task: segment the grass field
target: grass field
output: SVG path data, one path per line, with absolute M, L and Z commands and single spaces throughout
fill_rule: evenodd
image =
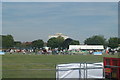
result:
M 100 56 L 88 55 L 28 55 L 24 54 L 26 55 L 16 54 L 7 54 L 3 56 L 2 57 L 2 77 L 5 78 L 55 78 L 55 67 L 57 64 L 66 63 L 72 63 L 89 62 L 101 62 L 103 61 L 103 57 L 119 57 L 116 55 L 104 55 Z

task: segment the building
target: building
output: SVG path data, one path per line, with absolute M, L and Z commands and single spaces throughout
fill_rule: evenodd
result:
M 53 35 L 49 35 L 49 39 L 55 37 L 55 38 L 59 37 L 59 36 L 64 38 L 65 39 L 70 38 L 68 36 L 61 33 L 57 33 Z

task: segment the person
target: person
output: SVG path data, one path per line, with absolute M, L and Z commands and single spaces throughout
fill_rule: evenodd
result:
M 55 55 L 56 53 L 55 49 L 52 49 L 52 54 Z
M 43 49 L 43 54 L 46 54 L 47 52 L 47 50 L 45 49 Z
M 26 54 L 25 48 L 23 51 L 22 49 L 23 54 Z
M 49 54 L 53 53 L 52 52 L 49 48 L 48 53 Z
M 112 54 L 113 56 L 115 51 L 113 50 L 112 50 Z
M 112 50 L 110 49 L 108 49 L 108 54 L 111 54 Z
M 109 52 L 107 49 L 106 51 L 107 55 Z
M 11 54 L 15 51 L 13 49 L 10 49 L 10 54 Z
M 89 53 L 92 54 L 93 52 L 94 51 L 90 50 Z

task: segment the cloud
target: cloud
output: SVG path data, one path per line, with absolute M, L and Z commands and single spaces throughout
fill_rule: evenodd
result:
M 0 36 L 2 33 L 2 3 L 0 1 Z
M 90 3 L 86 4 L 86 3 L 54 3 L 56 4 L 52 3 L 18 3 L 14 4 L 16 3 L 8 4 L 10 3 L 6 4 L 7 3 L 3 4 L 3 18 L 10 20 L 12 19 L 16 21 L 22 20 L 20 21 L 28 21 L 32 20 L 32 23 L 35 19 L 35 21 L 40 20 L 47 22 L 48 20 L 48 22 L 61 19 L 74 17 L 77 16 L 77 17 L 82 16 L 116 16 L 117 14 L 117 8 L 116 4 L 112 5 L 112 8 L 111 5 L 107 5 L 103 3 L 103 5 L 98 4 L 100 3 L 95 3 L 100 5 L 94 5 L 94 4 L 93 2 L 90 6 Z M 67 4 L 67 6 L 65 5 Z M 77 4 L 77 6 L 75 5 Z M 91 6 L 92 4 L 93 6 Z
M 61 32 L 73 37 L 76 39 L 79 39 L 79 35 L 80 35 L 84 38 L 89 35 L 102 33 L 107 36 L 111 36 L 110 35 L 111 32 L 115 32 L 113 35 L 117 34 L 116 30 L 117 24 L 117 3 L 45 3 L 39 2 L 41 3 L 3 3 L 3 33 L 9 33 L 15 35 L 15 38 L 19 40 L 21 39 L 24 40 L 31 40 L 36 39 L 39 37 L 45 40 L 47 40 L 47 36 L 50 34 L 55 34 L 53 33 Z M 102 31 L 106 30 L 103 33 Z M 114 26 L 115 28 L 112 27 Z
M 4 2 L 118 2 L 120 0 L 1 0 Z

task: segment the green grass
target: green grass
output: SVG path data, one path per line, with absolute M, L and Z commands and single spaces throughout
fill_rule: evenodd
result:
M 2 67 L 3 73 L 2 77 L 5 78 L 55 78 L 55 67 L 57 64 L 68 63 L 72 63 L 89 62 L 101 62 L 103 61 L 103 57 L 119 57 L 116 55 L 104 55 L 100 56 L 88 55 L 33 55 L 35 54 L 31 55 L 27 55 L 15 54 L 7 54 L 2 57 Z M 46 70 L 47 69 L 53 69 L 51 70 Z M 41 70 L 42 69 L 43 69 L 45 70 Z

